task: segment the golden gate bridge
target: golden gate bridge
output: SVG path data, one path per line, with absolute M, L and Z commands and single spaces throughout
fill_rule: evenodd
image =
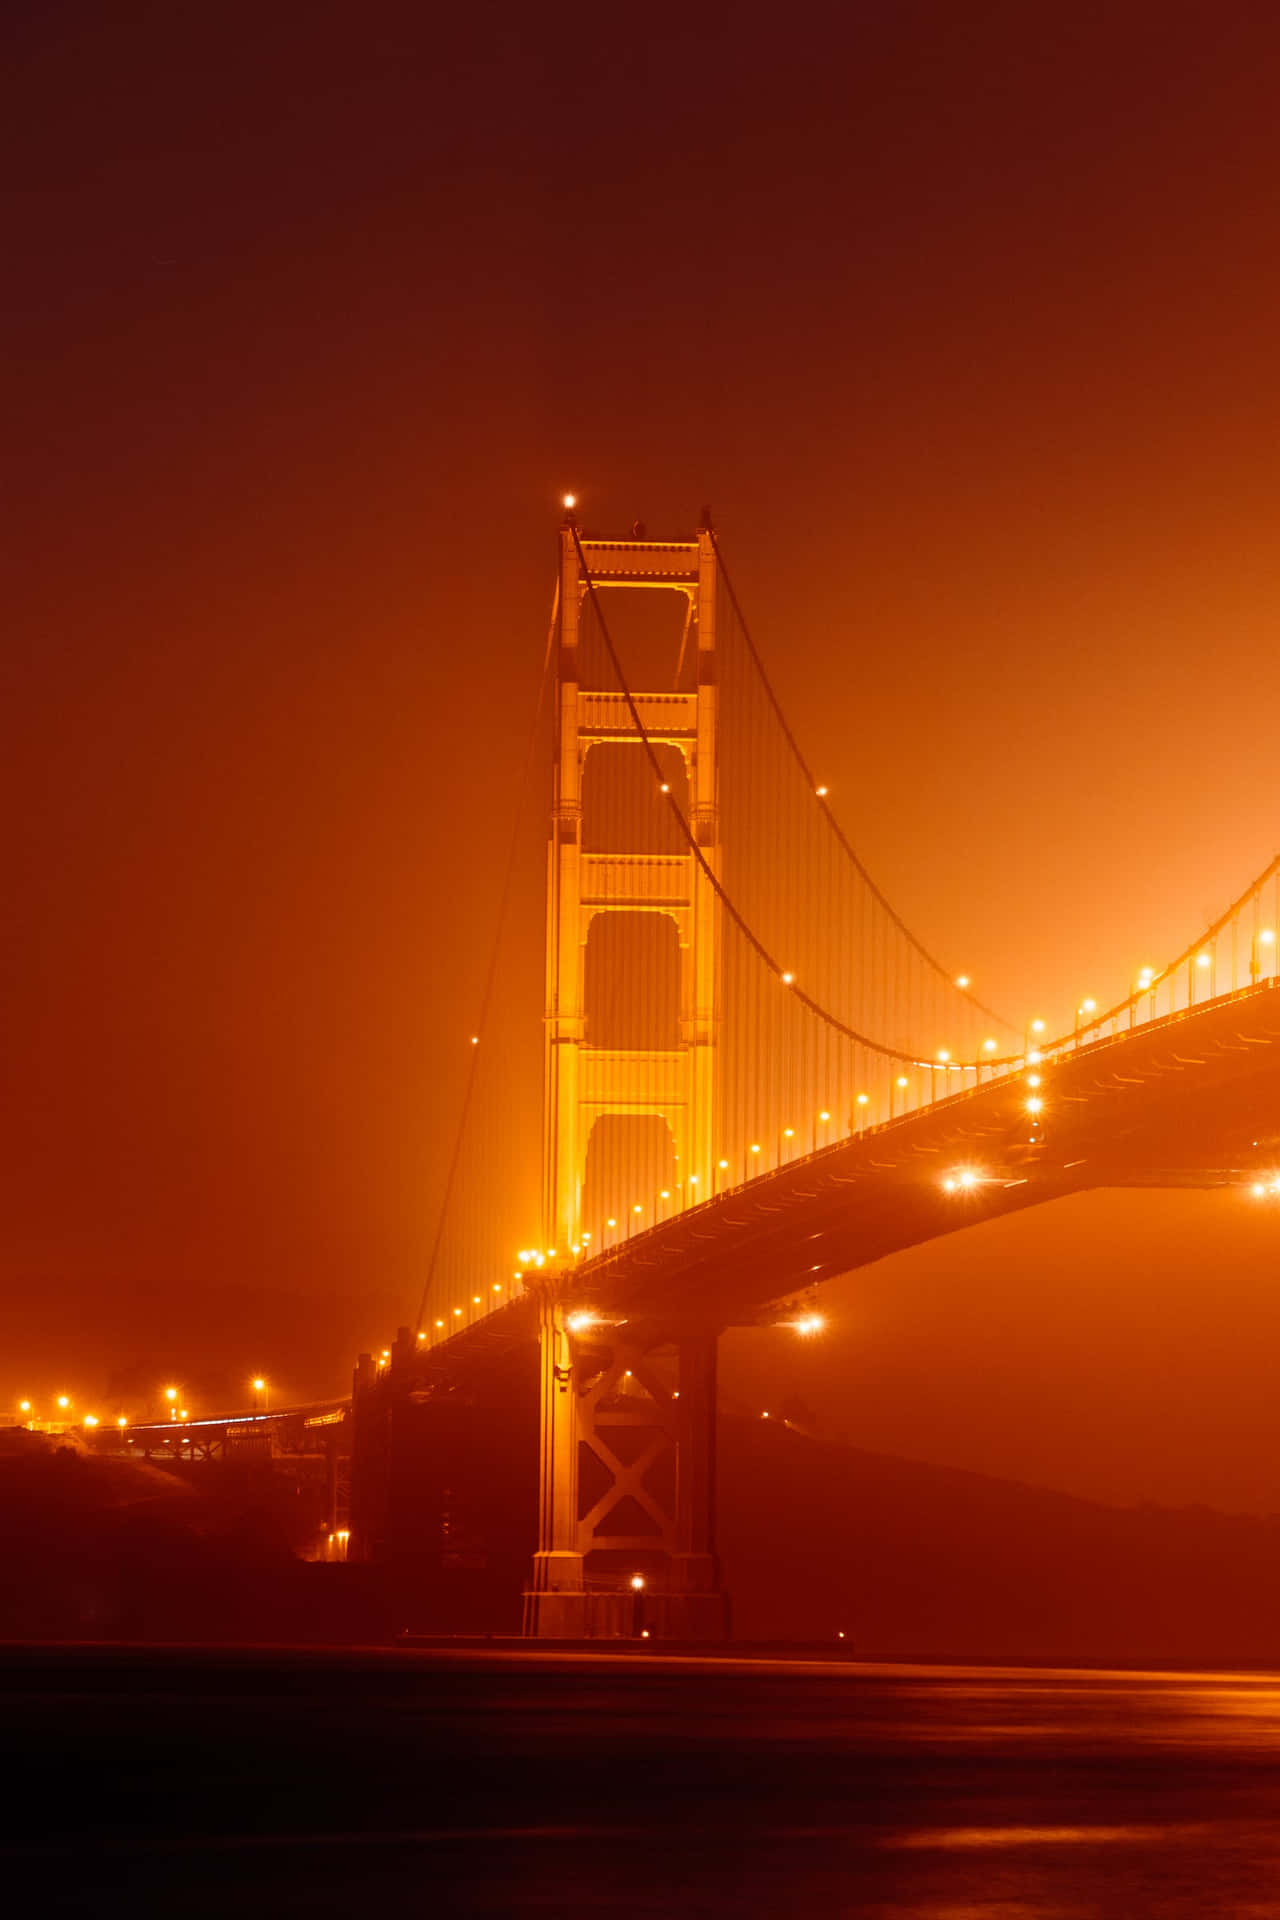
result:
M 1170 962 L 1143 970 L 1114 1005 L 1083 999 L 1065 1033 L 1003 1018 L 904 921 L 859 858 L 783 712 L 706 510 L 693 539 L 597 538 L 569 512 L 560 531 L 558 578 L 507 881 L 417 1316 L 380 1355 L 362 1354 L 354 1379 L 350 1533 L 354 1558 L 392 1558 L 422 1524 L 404 1462 L 430 1446 L 442 1410 L 483 1402 L 514 1356 L 538 1356 L 538 1418 L 513 1426 L 513 1469 L 537 1478 L 539 1528 L 525 1600 L 526 1633 L 572 1637 L 631 1632 L 638 1580 L 652 1632 L 689 1639 L 721 1636 L 728 1621 L 714 1541 L 716 1340 L 728 1326 L 775 1321 L 815 1331 L 820 1283 L 913 1243 L 1072 1192 L 1109 1185 L 1236 1185 L 1256 1195 L 1280 1190 L 1279 858 Z M 530 941 L 508 908 L 528 826 L 548 812 L 543 1020 L 528 990 Z M 673 612 L 662 659 L 647 628 L 642 678 L 624 641 L 629 608 L 641 598 Z

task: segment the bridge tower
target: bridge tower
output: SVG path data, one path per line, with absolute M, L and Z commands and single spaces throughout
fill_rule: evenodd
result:
M 650 741 L 679 750 L 688 776 L 691 825 L 709 867 L 718 865 L 715 648 L 716 556 L 708 529 L 691 542 L 579 540 L 570 524 L 561 533 L 554 795 L 548 873 L 544 1245 L 562 1252 L 576 1247 L 581 1236 L 583 1183 L 592 1128 L 601 1117 L 653 1114 L 665 1121 L 685 1176 L 693 1173 L 703 1196 L 711 1192 L 716 991 L 716 896 L 690 849 L 666 855 L 624 850 L 583 851 L 583 787 L 588 756 L 597 746 L 627 744 L 640 754 L 644 747 L 621 689 L 582 686 L 579 641 L 586 568 L 595 587 L 674 591 L 687 598 L 690 630 L 696 637 L 696 688 L 635 695 L 635 704 Z M 584 960 L 593 920 L 603 915 L 638 912 L 667 914 L 676 926 L 680 952 L 680 1034 L 676 1048 L 606 1048 L 587 1043 Z
M 589 1553 L 618 1570 L 620 1555 L 658 1569 L 644 1603 L 663 1636 L 714 1637 L 724 1632 L 725 1614 L 713 1541 L 716 1330 L 697 1322 L 609 1331 L 575 1311 L 575 1257 L 580 1257 L 587 1158 L 593 1127 L 607 1116 L 657 1116 L 666 1126 L 682 1177 L 703 1197 L 713 1192 L 718 903 L 707 873 L 687 846 L 674 853 L 584 849 L 584 776 L 591 751 L 605 745 L 646 749 L 622 690 L 584 683 L 581 626 L 588 579 L 594 589 L 664 590 L 684 596 L 695 667 L 692 686 L 631 696 L 648 740 L 680 753 L 688 784 L 689 823 L 709 869 L 718 869 L 716 610 L 717 560 L 709 525 L 684 542 L 587 538 L 569 520 L 561 530 L 554 788 L 548 870 L 543 1244 L 558 1257 L 532 1284 L 540 1295 L 542 1372 L 540 1533 L 524 1620 L 528 1634 L 569 1636 L 634 1630 L 633 1595 L 606 1574 L 587 1587 L 584 1564 Z M 678 1043 L 670 1047 L 593 1046 L 586 1021 L 586 952 L 593 921 L 606 914 L 664 914 L 675 923 L 680 960 Z M 580 1485 L 579 1468 L 589 1455 L 594 1498 Z

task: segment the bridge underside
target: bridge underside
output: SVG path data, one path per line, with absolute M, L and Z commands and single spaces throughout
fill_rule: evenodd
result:
M 1072 1193 L 1108 1186 L 1176 1187 L 1245 1184 L 1280 1169 L 1280 994 L 1268 983 L 1038 1064 L 1043 1110 L 1029 1117 L 1025 1077 L 1008 1077 L 814 1153 L 637 1236 L 609 1254 L 541 1277 L 531 1294 L 411 1362 L 418 1394 L 461 1397 L 503 1352 L 538 1341 L 542 1359 L 541 1525 L 525 1622 L 529 1632 L 588 1632 L 592 1607 L 607 1632 L 636 1630 L 624 1568 L 643 1560 L 648 1616 L 680 1634 L 719 1633 L 725 1625 L 713 1547 L 714 1341 L 722 1328 L 756 1322 L 775 1304 L 909 1246 Z M 622 1526 L 609 1554 L 606 1521 L 620 1512 L 645 1516 L 642 1533 Z M 586 1501 L 579 1472 L 585 1458 L 607 1471 Z M 649 1438 L 624 1449 L 615 1437 L 625 1428 L 646 1429 Z M 672 1478 L 656 1493 L 658 1461 L 671 1455 Z M 588 1598 L 603 1554 L 597 1588 L 614 1596 L 607 1604 Z M 663 1372 L 663 1354 L 676 1356 L 677 1372 Z M 974 1184 L 947 1187 L 963 1171 Z M 618 1393 L 623 1374 L 636 1384 Z

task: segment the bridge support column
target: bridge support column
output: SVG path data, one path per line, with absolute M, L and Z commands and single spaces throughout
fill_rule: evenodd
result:
M 538 1548 L 534 1554 L 531 1584 L 524 1601 L 524 1634 L 533 1637 L 581 1638 L 587 1633 L 584 1558 L 578 1539 L 578 1477 L 579 1421 L 571 1339 L 565 1323 L 566 1311 L 560 1302 L 546 1295 L 540 1308 L 540 1467 Z
M 540 1311 L 541 1387 L 540 1530 L 524 1612 L 524 1632 L 530 1637 L 720 1639 L 727 1635 L 729 1617 L 714 1544 L 716 1377 L 716 1335 L 704 1332 L 673 1338 L 665 1332 L 603 1327 L 585 1312 L 575 1316 L 549 1288 Z

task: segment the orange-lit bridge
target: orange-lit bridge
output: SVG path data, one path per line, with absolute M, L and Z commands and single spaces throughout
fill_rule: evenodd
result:
M 717 1636 L 727 1623 L 714 1542 L 716 1338 L 725 1327 L 774 1318 L 814 1326 L 821 1281 L 960 1227 L 1097 1186 L 1230 1184 L 1270 1191 L 1280 1162 L 1280 863 L 1273 862 L 1177 957 L 1143 970 L 1113 1005 L 1083 998 L 1066 1033 L 1005 1021 L 907 925 L 869 875 L 786 721 L 705 513 L 692 539 L 597 538 L 565 519 L 543 685 L 526 774 L 526 812 L 547 821 L 545 998 L 540 1009 L 509 987 L 521 958 L 507 903 L 472 1037 L 454 1150 L 418 1318 L 381 1357 L 361 1356 L 353 1399 L 352 1554 L 371 1560 L 402 1557 L 416 1536 L 455 1564 L 475 1548 L 453 1500 L 463 1455 L 500 1436 L 484 1477 L 536 1481 L 539 1532 L 524 1604 L 527 1633 L 572 1636 L 633 1631 L 632 1579 L 643 1579 L 650 1630 L 685 1637 Z M 636 668 L 605 609 L 631 601 L 649 610 Z M 451 1461 L 429 1523 L 413 1489 L 433 1452 Z M 541 1192 L 528 1180 L 529 1142 L 541 1132 Z M 536 802 L 537 769 L 550 763 L 549 809 Z M 531 1055 L 541 1039 L 541 1123 Z M 523 863 L 518 825 L 507 882 Z

